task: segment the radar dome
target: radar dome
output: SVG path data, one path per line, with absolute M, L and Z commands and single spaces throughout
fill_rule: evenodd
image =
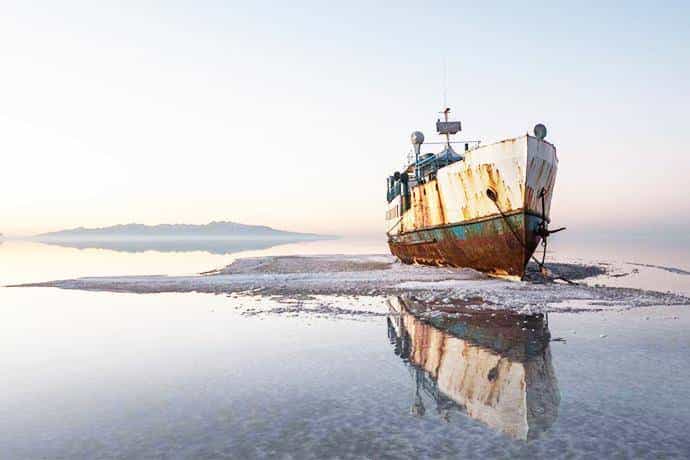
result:
M 547 134 L 547 130 L 544 124 L 538 123 L 540 124 L 535 125 L 534 130 L 534 134 L 537 139 L 542 140 L 545 138 Z
M 423 133 L 419 131 L 416 131 L 411 134 L 411 143 L 414 145 L 421 145 L 424 141 L 424 137 Z

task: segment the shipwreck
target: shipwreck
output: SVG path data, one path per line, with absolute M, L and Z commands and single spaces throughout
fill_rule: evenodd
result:
M 391 252 L 403 262 L 442 266 L 469 267 L 492 275 L 514 279 L 522 279 L 527 264 L 540 243 L 545 245 L 548 235 L 562 229 L 548 230 L 549 217 L 558 163 L 556 147 L 545 140 L 546 128 L 541 123 L 535 126 L 534 133 L 485 145 L 478 141 L 451 142 L 449 137 L 461 131 L 461 122 L 448 120 L 450 109 L 443 110 L 444 121 L 436 120 L 437 132 L 446 137 L 443 147 L 440 153 L 421 153 L 425 135 L 417 130 L 412 134 L 413 156 L 409 155 L 406 167 L 387 178 L 387 199 L 386 222 L 388 242 Z M 544 257 L 536 263 L 543 268 Z M 452 145 L 460 144 L 459 153 Z

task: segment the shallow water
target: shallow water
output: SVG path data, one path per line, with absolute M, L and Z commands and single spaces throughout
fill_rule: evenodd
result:
M 548 352 L 552 373 L 529 373 L 533 413 L 556 413 L 526 436 L 507 429 L 505 420 L 520 420 L 519 406 L 504 405 L 503 426 L 480 415 L 490 410 L 469 400 L 453 400 L 469 387 L 451 373 L 425 372 L 422 363 L 401 352 L 390 325 L 399 316 L 319 315 L 292 311 L 280 314 L 248 315 L 241 299 L 209 294 L 119 294 L 39 288 L 0 288 L 0 365 L 4 371 L 0 384 L 0 458 L 228 458 L 269 456 L 302 458 L 355 457 L 398 458 L 421 457 L 574 457 L 687 458 L 690 452 L 686 429 L 690 422 L 690 310 L 686 307 L 656 307 L 609 313 L 549 314 L 546 327 L 552 339 L 537 356 Z M 93 275 L 149 274 L 156 273 L 187 274 L 225 266 L 235 257 L 202 253 L 122 253 L 93 249 L 81 250 L 7 241 L 0 246 L 0 283 L 6 284 Z M 448 354 L 440 370 L 465 366 L 472 370 L 495 360 L 521 367 L 521 360 L 499 345 L 427 324 L 428 337 L 466 347 L 467 353 Z M 384 252 L 382 242 L 341 240 L 280 246 L 243 255 Z M 690 276 L 641 266 L 639 272 L 611 282 L 689 293 Z M 664 258 L 660 252 L 625 254 L 613 252 L 595 259 L 620 263 L 628 261 L 690 269 L 677 254 Z M 483 392 L 504 375 L 500 370 L 477 374 L 474 390 Z M 521 388 L 508 380 L 498 394 L 507 402 Z M 412 347 L 427 357 L 438 342 L 420 340 Z M 495 324 L 488 320 L 478 329 L 483 337 L 495 337 Z M 585 250 L 557 253 L 561 258 L 586 258 Z M 517 325 L 501 336 L 530 333 Z M 528 339 L 516 339 L 519 347 Z

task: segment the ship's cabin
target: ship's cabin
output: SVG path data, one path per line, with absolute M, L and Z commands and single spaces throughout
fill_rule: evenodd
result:
M 464 160 L 464 156 L 457 153 L 449 142 L 441 152 L 437 153 L 428 153 L 420 154 L 417 161 L 408 164 L 402 173 L 397 172 L 387 178 L 387 200 L 390 204 L 397 196 L 409 194 L 412 189 L 419 184 L 435 179 L 438 170 L 453 163 Z M 475 147 L 478 146 L 478 142 L 468 143 L 464 143 L 464 151 L 466 152 Z
M 435 179 L 438 170 L 451 164 L 464 160 L 464 155 L 458 154 L 453 148 L 451 144 L 458 144 L 450 141 L 450 136 L 458 133 L 461 129 L 461 123 L 457 121 L 449 121 L 448 117 L 450 112 L 450 108 L 445 108 L 442 112 L 445 121 L 437 120 L 436 125 L 437 133 L 446 137 L 442 151 L 438 153 L 421 153 L 421 147 L 424 142 L 424 134 L 418 131 L 412 132 L 411 141 L 414 148 L 414 162 L 410 157 L 407 166 L 402 173 L 397 172 L 387 178 L 387 199 L 389 203 L 401 196 L 402 211 L 409 209 L 410 201 L 409 196 L 412 189 L 416 186 Z M 480 145 L 478 141 L 458 142 L 464 145 L 465 152 Z M 430 144 L 440 144 L 434 142 Z

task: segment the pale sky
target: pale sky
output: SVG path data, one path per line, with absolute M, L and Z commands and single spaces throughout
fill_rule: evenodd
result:
M 566 225 L 573 231 L 690 229 L 688 124 L 690 120 L 690 7 L 687 2 L 654 2 L 576 3 L 519 3 L 407 2 L 306 2 L 290 7 L 263 2 L 165 1 L 99 2 L 0 2 L 0 233 L 19 235 L 79 226 L 103 226 L 124 223 L 204 223 L 214 220 L 231 220 L 292 230 L 342 234 L 375 234 L 384 232 L 385 177 L 400 167 L 409 147 L 409 132 L 420 128 L 431 140 L 435 120 L 443 102 L 443 67 L 446 60 L 448 101 L 465 130 L 462 137 L 492 142 L 524 134 L 538 122 L 545 122 L 560 159 L 552 215 L 555 225 Z

